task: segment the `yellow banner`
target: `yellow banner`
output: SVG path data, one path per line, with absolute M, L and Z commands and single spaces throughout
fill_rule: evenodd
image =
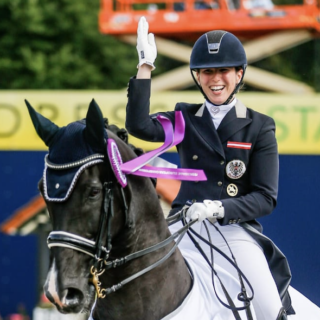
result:
M 85 117 L 89 103 L 94 98 L 102 110 L 104 116 L 108 118 L 110 123 L 115 124 L 122 128 L 124 128 L 126 103 L 127 102 L 126 91 L 0 91 L 0 150 L 46 150 L 45 145 L 36 134 L 23 99 L 27 99 L 36 110 L 59 126 L 64 126 L 71 122 Z M 294 95 L 251 93 L 241 93 L 237 96 L 246 106 L 274 118 L 277 128 L 276 133 L 280 154 L 320 154 L 320 94 L 310 95 Z M 176 102 L 202 103 L 203 99 L 198 92 L 184 91 L 172 92 L 153 93 L 151 100 L 152 112 L 173 110 Z M 130 137 L 131 143 L 146 150 L 155 149 L 160 144 L 149 143 Z

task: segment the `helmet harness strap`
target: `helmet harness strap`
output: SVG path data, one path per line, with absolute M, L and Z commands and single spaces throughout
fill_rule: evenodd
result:
M 221 105 L 228 105 L 231 101 L 235 93 L 237 93 L 238 90 L 242 82 L 244 75 L 244 71 L 240 81 L 235 87 L 235 88 L 225 102 L 220 104 Z M 193 70 L 190 70 L 192 78 L 194 79 L 194 81 L 203 95 L 206 100 L 211 103 L 215 105 L 212 101 L 209 100 L 209 99 L 204 92 L 201 86 L 196 79 L 194 75 Z

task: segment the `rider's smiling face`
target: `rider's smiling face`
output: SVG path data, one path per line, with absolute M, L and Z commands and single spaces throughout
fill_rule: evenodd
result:
M 213 104 L 220 105 L 224 103 L 232 93 L 236 86 L 241 80 L 243 70 L 241 69 L 237 71 L 234 67 L 225 67 L 221 68 L 212 68 L 200 69 L 197 75 L 197 80 L 206 96 Z

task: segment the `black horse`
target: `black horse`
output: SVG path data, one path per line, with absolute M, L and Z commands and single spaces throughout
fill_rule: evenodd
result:
M 181 307 L 194 290 L 197 276 L 194 275 L 176 245 L 186 229 L 173 234 L 169 230 L 158 197 L 151 179 L 132 175 L 124 176 L 119 168 L 121 164 L 137 157 L 136 152 L 120 137 L 123 133 L 117 134 L 105 129 L 105 123 L 100 109 L 93 100 L 90 105 L 85 119 L 60 128 L 34 110 L 26 100 L 33 124 L 38 134 L 49 148 L 49 152 L 45 159 L 45 167 L 43 177 L 39 183 L 39 188 L 46 202 L 52 225 L 52 231 L 49 235 L 48 242 L 52 258 L 44 290 L 49 300 L 63 313 L 91 312 L 94 320 L 130 319 L 157 320 L 164 318 Z M 219 303 L 209 303 L 210 315 L 204 317 L 204 303 L 209 299 L 198 294 L 195 299 L 203 305 L 193 305 L 201 319 L 210 319 L 225 320 L 234 319 L 234 314 Z M 214 292 L 204 288 L 215 300 Z M 189 315 L 188 319 L 200 319 L 196 316 Z M 212 286 L 211 282 L 199 287 Z M 236 300 L 235 294 L 231 300 Z
M 168 254 L 174 245 L 174 241 L 148 254 L 124 263 L 121 259 L 157 244 L 171 237 L 161 208 L 157 194 L 150 179 L 129 175 L 126 188 L 122 188 L 118 182 L 107 157 L 106 135 L 116 142 L 124 162 L 136 157 L 135 152 L 128 145 L 112 132 L 105 130 L 102 115 L 96 104 L 92 102 L 88 111 L 85 123 L 78 122 L 77 128 L 72 128 L 73 124 L 69 125 L 70 131 L 58 127 L 34 111 L 30 105 L 28 107 L 37 132 L 49 148 L 45 175 L 39 184 L 40 191 L 44 196 L 54 231 L 48 241 L 51 246 L 52 258 L 50 270 L 44 288 L 46 296 L 63 313 L 74 313 L 90 311 L 95 300 L 96 291 L 100 297 L 105 295 L 105 299 L 98 299 L 93 314 L 93 319 L 160 319 L 177 308 L 191 288 L 191 278 L 187 267 L 178 249 L 174 249 L 172 255 L 157 267 L 137 279 L 130 281 L 117 291 L 114 286 L 129 278 L 152 265 Z M 85 158 L 101 154 L 100 162 L 96 163 L 89 160 L 77 165 L 71 164 L 79 160 L 75 154 L 82 148 L 94 150 L 86 154 Z M 66 200 L 65 193 L 55 194 L 55 187 L 59 190 L 58 183 L 60 188 L 72 189 Z M 112 294 L 101 289 L 111 287 Z M 71 185 L 64 175 L 71 176 Z M 87 166 L 79 172 L 80 166 Z M 84 141 L 87 145 L 76 144 Z M 61 165 L 61 169 L 54 169 L 55 164 L 57 168 Z M 103 246 L 108 242 L 109 248 Z M 62 168 L 66 163 L 68 168 Z

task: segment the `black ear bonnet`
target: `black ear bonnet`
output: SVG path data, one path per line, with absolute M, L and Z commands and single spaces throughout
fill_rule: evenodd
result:
M 45 167 L 43 177 L 45 198 L 49 201 L 64 201 L 68 198 L 72 191 L 78 178 L 84 169 L 95 164 L 103 162 L 106 155 L 106 143 L 108 136 L 104 126 L 104 120 L 100 109 L 94 100 L 91 101 L 87 114 L 86 119 L 74 122 L 64 127 L 60 128 L 48 119 L 37 113 L 27 101 L 26 102 L 32 121 L 37 132 L 40 137 L 49 148 L 49 152 L 46 156 L 45 161 Z

